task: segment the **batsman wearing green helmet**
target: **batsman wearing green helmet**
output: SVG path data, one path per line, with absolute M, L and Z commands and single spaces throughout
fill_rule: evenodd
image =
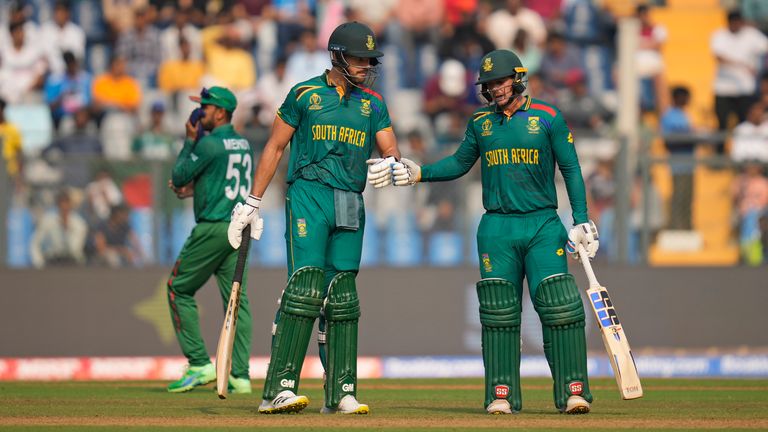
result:
M 368 180 L 375 188 L 391 184 L 392 166 L 400 156 L 386 105 L 382 97 L 369 88 L 376 75 L 376 66 L 382 54 L 377 48 L 375 34 L 366 26 L 354 21 L 338 26 L 330 36 L 328 47 L 333 68 L 321 75 L 294 86 L 278 111 L 271 134 L 259 162 L 253 187 L 245 205 L 237 205 L 233 212 L 228 234 L 231 246 L 237 248 L 242 240 L 241 233 L 245 226 L 252 224 L 251 234 L 260 235 L 259 207 L 261 198 L 272 178 L 287 145 L 291 143 L 285 211 L 288 282 L 282 295 L 273 333 L 271 356 L 259 412 L 267 414 L 300 411 L 309 404 L 308 397 L 297 394 L 302 366 L 315 320 L 319 318 L 319 335 L 320 353 L 325 369 L 325 402 L 321 413 L 367 414 L 370 407 L 357 401 L 357 332 L 360 309 L 355 280 L 360 264 L 365 216 L 361 194 Z M 375 145 L 382 158 L 369 159 Z
M 246 199 L 252 182 L 253 164 L 250 143 L 236 132 L 230 122 L 237 103 L 234 94 L 226 88 L 212 87 L 191 98 L 201 104 L 186 123 L 186 139 L 176 161 L 169 186 L 182 198 L 194 196 L 194 213 L 197 224 L 183 246 L 167 283 L 168 297 L 172 320 L 180 346 L 190 365 L 182 377 L 168 386 L 168 392 L 185 392 L 216 379 L 216 373 L 200 333 L 198 310 L 194 295 L 213 274 L 216 278 L 225 310 L 229 299 L 238 253 L 230 248 L 223 239 L 233 207 Z M 230 393 L 251 393 L 249 366 L 251 339 L 251 314 L 246 290 L 247 284 L 244 277 L 239 310 L 239 322 L 236 331 L 231 373 L 229 380 Z M 200 136 L 203 131 L 208 131 L 208 135 Z
M 588 219 L 584 184 L 571 133 L 560 111 L 550 104 L 525 95 L 527 70 L 512 51 L 496 49 L 483 57 L 477 83 L 490 106 L 476 110 L 468 122 L 464 139 L 455 153 L 433 164 L 421 167 L 413 161 L 404 158 L 392 168 L 394 185 L 411 185 L 419 182 L 452 180 L 466 174 L 479 158 L 485 212 L 479 225 L 477 239 L 481 278 L 477 284 L 482 330 L 482 347 L 485 370 L 485 408 L 491 414 L 508 414 L 522 409 L 519 374 L 521 304 L 523 278 L 527 279 L 531 299 L 543 325 L 544 350 L 554 379 L 554 402 L 559 411 L 571 414 L 589 413 L 592 397 L 588 384 L 585 333 L 585 313 L 577 285 L 568 271 L 564 247 L 575 254 L 576 244 L 582 244 L 593 258 L 599 245 L 596 226 Z M 556 164 L 564 177 L 575 224 L 568 236 L 556 212 L 557 202 L 554 178 Z

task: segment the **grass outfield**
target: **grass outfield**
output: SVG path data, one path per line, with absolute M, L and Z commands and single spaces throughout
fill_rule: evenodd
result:
M 643 381 L 646 397 L 632 401 L 621 401 L 614 380 L 598 379 L 591 381 L 595 400 L 591 414 L 584 416 L 564 416 L 554 410 L 551 398 L 551 382 L 547 379 L 523 379 L 524 408 L 522 413 L 512 416 L 489 416 L 482 410 L 482 379 L 422 379 L 418 380 L 360 380 L 359 400 L 371 404 L 370 416 L 321 415 L 318 411 L 322 402 L 322 388 L 319 380 L 303 380 L 302 390 L 311 400 L 310 406 L 301 414 L 267 416 L 256 413 L 262 381 L 254 381 L 254 395 L 234 395 L 222 402 L 214 395 L 212 384 L 185 394 L 168 394 L 160 382 L 68 382 L 58 383 L 0 382 L 0 430 L 136 430 L 159 429 L 166 431 L 249 429 L 285 431 L 375 430 L 402 431 L 424 429 L 457 431 L 508 428 L 519 430 L 551 430 L 557 428 L 603 429 L 640 428 L 645 430 L 768 429 L 768 380 L 695 380 L 647 379 Z

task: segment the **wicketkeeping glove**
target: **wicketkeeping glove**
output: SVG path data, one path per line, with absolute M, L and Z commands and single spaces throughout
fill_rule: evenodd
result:
M 574 259 L 578 260 L 582 258 L 578 252 L 578 244 L 583 245 L 587 253 L 587 257 L 590 259 L 594 258 L 599 248 L 599 237 L 597 228 L 593 221 L 590 220 L 589 222 L 575 225 L 570 229 L 568 236 L 569 239 L 566 245 L 567 252 L 571 254 Z
M 188 120 L 191 124 L 196 126 L 197 133 L 197 137 L 196 142 L 200 140 L 205 134 L 205 130 L 200 120 L 204 117 L 204 112 L 202 108 L 198 107 L 191 112 Z
M 392 183 L 392 166 L 397 163 L 396 159 L 391 156 L 386 158 L 376 158 L 367 160 L 368 168 L 367 178 L 369 183 L 375 188 L 379 188 L 384 187 Z
M 416 163 L 406 158 L 401 158 L 401 161 L 393 166 L 393 182 L 395 186 L 408 186 L 413 185 L 421 180 L 421 167 Z
M 251 237 L 256 240 L 259 240 L 264 228 L 264 222 L 259 213 L 259 206 L 262 199 L 250 194 L 245 203 L 237 203 L 233 209 L 231 215 L 231 220 L 227 232 L 229 244 L 235 249 L 239 248 L 242 241 L 242 231 L 247 225 L 251 224 Z

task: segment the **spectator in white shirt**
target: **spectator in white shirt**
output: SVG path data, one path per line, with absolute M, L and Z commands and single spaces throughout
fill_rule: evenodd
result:
M 86 36 L 82 28 L 70 20 L 70 3 L 67 1 L 57 1 L 54 7 L 53 20 L 45 23 L 41 27 L 39 40 L 43 47 L 47 48 L 51 71 L 54 73 L 63 73 L 65 68 L 62 58 L 64 52 L 71 52 L 82 65 L 85 57 Z
M 544 22 L 540 15 L 536 12 L 523 6 L 523 0 L 506 0 L 506 7 L 495 11 L 488 18 L 486 29 L 486 35 L 494 44 L 497 49 L 512 49 L 513 42 L 516 34 L 519 29 L 525 30 L 528 34 L 531 41 L 542 49 L 547 37 L 547 30 Z
M 181 60 L 180 42 L 182 37 L 189 43 L 190 51 L 189 59 L 196 60 L 202 60 L 202 41 L 200 31 L 193 25 L 189 21 L 189 12 L 187 9 L 177 8 L 174 18 L 174 24 L 161 32 L 160 38 L 162 49 L 162 61 L 177 60 Z
M 96 175 L 93 181 L 86 186 L 86 210 L 89 221 L 89 223 L 94 224 L 107 220 L 110 214 L 112 207 L 121 204 L 123 200 L 122 193 L 107 169 L 101 169 Z
M 15 22 L 9 25 L 10 38 L 0 45 L 0 95 L 10 104 L 23 102 L 33 90 L 41 87 L 47 67 L 47 60 L 43 48 L 35 41 L 26 37 L 24 23 L 20 22 Z
M 85 262 L 84 248 L 87 232 L 87 226 L 82 217 L 73 210 L 70 196 L 65 190 L 58 194 L 56 201 L 58 211 L 54 213 L 48 213 L 43 216 L 34 233 L 31 241 L 30 250 L 33 265 L 38 268 L 53 265 L 62 265 L 81 264 Z
M 286 73 L 289 81 L 296 83 L 301 82 L 318 75 L 322 74 L 325 70 L 330 68 L 330 58 L 327 51 L 319 49 L 317 37 L 313 31 L 309 30 L 303 30 L 299 40 L 300 44 L 297 50 L 292 53 L 288 58 L 286 68 Z
M 768 121 L 765 120 L 765 106 L 759 102 L 753 104 L 749 109 L 746 121 L 738 125 L 733 132 L 731 155 L 732 159 L 737 162 L 758 161 L 768 164 Z
M 746 26 L 740 12 L 729 12 L 728 17 L 728 27 L 716 31 L 711 38 L 711 49 L 718 62 L 717 74 L 714 82 L 715 104 L 715 110 L 720 130 L 727 130 L 729 123 L 729 117 L 734 113 L 737 117 L 739 123 L 744 122 L 755 93 L 760 60 L 768 51 L 768 38 L 755 28 Z

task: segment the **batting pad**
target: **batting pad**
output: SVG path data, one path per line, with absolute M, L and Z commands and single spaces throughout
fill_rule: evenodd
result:
M 568 273 L 544 279 L 537 289 L 534 305 L 542 323 L 545 354 L 554 380 L 553 392 L 555 405 L 561 411 L 565 409 L 567 399 L 571 395 L 579 395 L 592 402 L 588 381 L 585 330 L 585 315 L 582 301 L 574 277 Z
M 313 328 L 315 319 L 319 316 L 323 302 L 322 298 L 324 279 L 324 271 L 316 267 L 305 267 L 296 271 L 291 277 L 281 299 L 280 314 L 280 319 L 276 326 L 272 344 L 271 355 L 264 388 L 263 399 L 272 400 L 279 392 L 286 390 L 297 391 L 299 383 L 299 378 Z
M 327 364 L 325 388 L 325 405 L 329 408 L 336 408 L 343 397 L 349 394 L 356 396 L 357 374 L 357 352 L 358 322 L 361 315 L 358 296 L 356 291 L 355 274 L 350 272 L 342 272 L 335 276 L 330 284 L 327 298 L 324 309 L 326 324 L 327 343 L 326 344 Z
M 485 373 L 485 408 L 495 399 L 508 399 L 513 411 L 520 411 L 522 407 L 522 401 L 520 385 L 520 326 L 522 309 L 517 294 L 517 289 L 512 283 L 502 279 L 483 279 L 476 284 L 480 308 L 480 321 L 482 325 L 482 348 Z

